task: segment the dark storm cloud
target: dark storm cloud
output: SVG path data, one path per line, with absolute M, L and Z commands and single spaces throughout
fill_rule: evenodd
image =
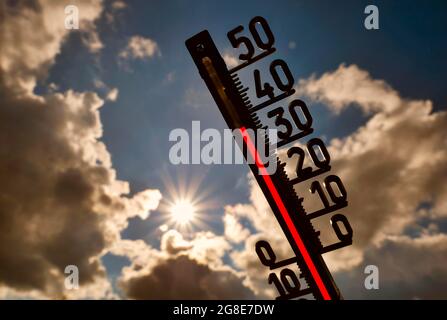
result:
M 447 111 L 434 112 L 431 101 L 404 99 L 383 80 L 372 79 L 369 73 L 355 66 L 340 65 L 337 70 L 299 81 L 297 92 L 324 103 L 338 115 L 345 107 L 354 106 L 373 116 L 352 134 L 342 139 L 334 139 L 327 144 L 331 155 L 333 172 L 341 177 L 348 192 L 349 208 L 345 211 L 354 230 L 354 242 L 352 246 L 325 255 L 325 259 L 332 270 L 342 272 L 346 279 L 351 275 L 358 275 L 366 264 L 371 263 L 378 265 L 388 290 L 383 290 L 383 297 L 412 298 L 421 289 L 420 298 L 441 297 L 446 273 L 442 259 L 445 254 L 445 235 L 439 231 L 431 238 L 401 238 L 392 242 L 389 237 L 402 236 L 408 226 L 416 226 L 421 217 L 434 221 L 447 215 L 447 190 L 445 182 L 447 171 Z M 256 184 L 252 183 L 251 197 L 252 205 L 241 205 L 229 207 L 226 214 L 233 220 L 231 232 L 225 231 L 233 239 L 243 238 L 234 232 L 244 233 L 248 231 L 237 222 L 248 218 L 256 230 L 255 234 L 247 238 L 245 250 L 232 252 L 233 261 L 247 272 L 249 286 L 258 292 L 268 294 L 262 275 L 265 271 L 252 251 L 255 240 L 262 238 L 269 239 L 277 252 L 288 252 L 290 248 L 284 237 L 278 239 L 272 226 L 275 222 L 261 192 Z M 304 183 L 297 186 L 297 192 L 305 197 L 304 206 L 317 209 L 321 205 L 318 197 L 310 198 L 308 188 Z M 355 289 L 349 291 L 350 298 L 362 295 L 363 273 L 355 278 Z M 333 233 L 329 225 L 316 224 L 324 240 L 327 234 Z M 295 177 L 293 172 L 295 164 L 289 162 L 291 178 Z M 413 263 L 419 256 L 424 258 Z
M 76 264 L 82 273 L 81 282 L 90 282 L 93 276 L 102 272 L 97 261 L 89 261 L 90 257 L 96 256 L 104 248 L 105 240 L 101 224 L 102 219 L 93 209 L 99 191 L 97 186 L 106 185 L 110 182 L 109 172 L 104 167 L 91 165 L 82 158 L 82 150 L 77 151 L 72 144 L 72 138 L 82 141 L 82 137 L 70 134 L 64 126 L 71 122 L 74 130 L 79 129 L 84 134 L 92 130 L 98 125 L 95 113 L 100 101 L 93 93 L 75 97 L 82 99 L 84 112 L 72 113 L 64 97 L 53 97 L 51 102 L 28 98 L 15 99 L 4 94 L 4 104 L 0 110 L 0 134 L 2 146 L 0 160 L 0 244 L 0 254 L 2 262 L 0 268 L 0 278 L 3 283 L 16 288 L 38 288 L 44 290 L 56 279 L 67 264 Z M 57 272 L 50 272 L 53 267 Z

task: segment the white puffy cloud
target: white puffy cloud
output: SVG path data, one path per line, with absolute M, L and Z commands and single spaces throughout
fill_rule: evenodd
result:
M 99 80 L 98 78 L 93 80 L 93 84 L 99 91 L 103 92 L 103 93 L 105 100 L 114 102 L 115 101 L 117 100 L 119 93 L 119 92 L 118 88 L 111 88 L 100 79 Z
M 36 79 L 44 75 L 60 50 L 63 39 L 69 34 L 70 30 L 65 29 L 64 20 L 65 16 L 64 7 L 71 3 L 51 0 L 41 0 L 34 2 L 17 1 L 11 2 L 5 2 L 1 3 L 2 19 L 0 41 L 3 45 L 0 51 L 0 65 L 4 75 L 3 80 L 10 90 L 19 91 L 29 94 L 34 87 Z M 100 1 L 93 2 L 89 1 L 76 1 L 75 5 L 79 8 L 80 30 L 87 38 L 94 37 L 88 34 L 96 32 L 93 22 L 102 13 L 102 5 Z M 96 43 L 100 40 L 96 39 Z
M 2 99 L 0 110 L 0 138 L 2 146 L 0 164 L 0 293 L 10 295 L 57 297 L 114 297 L 100 259 L 112 244 L 120 238 L 120 231 L 127 226 L 127 219 L 135 216 L 148 217 L 149 211 L 156 208 L 161 197 L 159 190 L 145 190 L 132 197 L 128 197 L 129 187 L 126 182 L 117 180 L 107 148 L 100 140 L 102 133 L 99 109 L 104 103 L 95 92 L 76 92 L 70 89 L 65 92 L 37 95 L 33 93 L 37 80 L 43 78 L 59 53 L 69 31 L 64 28 L 63 17 L 65 4 L 58 1 L 20 2 L 2 2 L 1 40 L 3 45 L 0 54 L 0 92 Z M 81 23 L 92 23 L 102 11 L 101 2 L 77 1 L 80 13 Z M 76 265 L 79 270 L 80 290 L 76 292 L 67 292 L 64 287 L 65 269 L 66 265 Z M 53 17 L 61 15 L 60 21 Z
M 445 266 L 447 262 L 447 236 L 443 234 L 427 234 L 414 238 L 406 236 L 394 236 L 384 239 L 379 245 L 375 245 L 367 250 L 362 264 L 352 270 L 342 271 L 335 275 L 341 286 L 344 296 L 349 299 L 447 299 L 445 289 L 447 285 Z M 379 290 L 366 290 L 364 284 L 366 276 L 364 269 L 368 264 L 377 266 L 379 273 Z
M 239 63 L 237 57 L 236 57 L 232 54 L 227 52 L 223 54 L 223 58 L 228 68 L 232 68 L 238 65 Z
M 113 1 L 111 6 L 112 6 L 113 9 L 117 10 L 121 10 L 127 7 L 127 5 L 124 1 L 120 0 L 116 0 L 114 1 Z
M 212 99 L 210 96 L 209 92 L 208 92 L 202 88 L 190 87 L 186 89 L 183 100 L 184 100 L 186 105 L 190 107 L 198 109 L 200 108 L 204 108 L 208 107 L 212 103 Z
M 129 241 L 123 240 L 122 244 L 116 243 L 112 253 L 127 256 L 132 260 L 132 264 L 124 268 L 118 283 L 128 298 L 137 299 L 243 299 L 254 298 L 253 292 L 243 284 L 243 276 L 221 261 L 229 246 L 225 239 L 208 232 L 199 232 L 191 239 L 185 239 L 181 234 L 174 230 L 169 230 L 162 237 L 160 250 L 153 249 L 141 241 Z
M 230 213 L 234 208 L 229 207 L 224 216 L 224 232 L 226 237 L 231 241 L 236 243 L 240 243 L 246 239 L 250 235 L 250 231 L 241 224 L 239 220 L 237 215 Z

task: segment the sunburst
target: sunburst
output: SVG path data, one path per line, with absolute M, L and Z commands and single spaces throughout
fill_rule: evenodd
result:
M 210 229 L 206 221 L 209 218 L 207 213 L 212 209 L 218 206 L 211 200 L 210 194 L 211 190 L 209 187 L 205 188 L 200 188 L 204 177 L 203 175 L 196 175 L 188 181 L 185 175 L 178 175 L 176 182 L 169 174 L 165 174 L 161 177 L 166 189 L 164 197 L 160 205 L 160 210 L 164 216 L 163 226 L 167 226 L 182 232 L 191 232 L 202 229 Z

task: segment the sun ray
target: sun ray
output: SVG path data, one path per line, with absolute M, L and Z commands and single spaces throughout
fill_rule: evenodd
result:
M 216 201 L 212 197 L 212 189 L 209 185 L 204 189 L 203 184 L 205 176 L 203 172 L 199 174 L 194 174 L 189 180 L 187 175 L 177 171 L 177 177 L 175 179 L 165 171 L 160 177 L 163 182 L 166 189 L 165 195 L 162 200 L 159 208 L 163 215 L 162 225 L 164 230 L 167 228 L 174 228 L 179 231 L 185 233 L 191 233 L 198 230 L 202 230 L 211 229 L 206 220 L 210 221 L 209 211 L 219 207 Z

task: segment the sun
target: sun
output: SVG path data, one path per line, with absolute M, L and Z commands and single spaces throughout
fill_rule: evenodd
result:
M 180 225 L 186 225 L 192 223 L 196 217 L 197 213 L 197 210 L 191 201 L 185 200 L 178 200 L 172 204 L 169 211 L 170 211 L 171 219 L 176 223 Z
M 214 198 L 214 188 L 211 184 L 203 187 L 202 183 L 205 176 L 203 172 L 196 172 L 188 178 L 188 174 L 182 171 L 177 172 L 177 176 L 175 180 L 167 171 L 161 171 L 161 179 L 165 188 L 162 199 L 159 206 L 159 212 L 162 213 L 159 228 L 156 229 L 163 233 L 171 229 L 178 231 L 185 235 L 194 233 L 198 230 L 207 230 L 211 228 L 209 222 L 213 220 L 213 213 L 217 210 L 221 210 L 221 203 Z

